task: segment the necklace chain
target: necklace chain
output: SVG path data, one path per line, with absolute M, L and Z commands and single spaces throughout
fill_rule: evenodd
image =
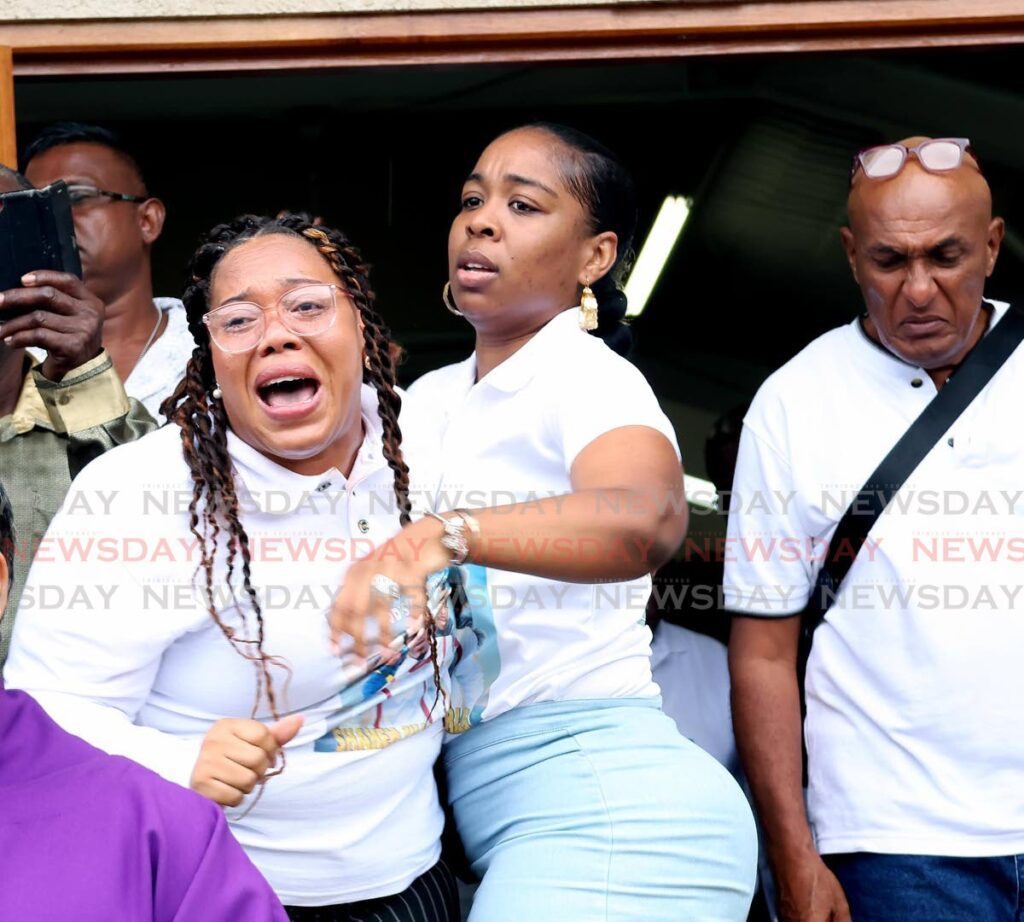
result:
M 156 321 L 152 329 L 146 342 L 143 347 L 135 364 L 137 366 L 138 364 L 146 354 L 152 345 L 163 318 L 163 313 L 159 307 L 153 301 L 153 306 L 157 316 Z

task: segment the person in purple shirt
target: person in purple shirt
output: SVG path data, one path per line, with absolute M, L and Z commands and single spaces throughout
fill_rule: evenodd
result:
M 0 683 L 0 920 L 107 922 L 114 919 L 136 922 L 288 922 L 281 904 L 232 836 L 218 806 L 193 792 L 171 783 L 128 759 L 110 756 L 60 729 L 27 693 L 5 690 Z M 12 508 L 0 482 L 0 618 L 7 605 L 15 543 Z

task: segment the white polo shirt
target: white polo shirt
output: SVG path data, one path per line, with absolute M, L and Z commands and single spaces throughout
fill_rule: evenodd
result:
M 432 770 L 441 745 L 444 698 L 436 695 L 430 659 L 408 660 L 383 688 L 340 716 L 337 711 L 347 663 L 329 653 L 328 614 L 350 561 L 393 535 L 398 527 L 392 475 L 382 455 L 375 392 L 363 386 L 363 420 L 367 434 L 347 480 L 337 469 L 306 477 L 283 468 L 229 432 L 229 449 L 252 555 L 251 572 L 265 622 L 264 650 L 278 662 L 272 669 L 279 713 L 304 715 L 304 727 L 287 747 L 284 773 L 268 781 L 260 799 L 226 811 L 232 831 L 286 905 L 331 905 L 399 892 L 439 860 L 442 820 Z M 182 456 L 179 427 L 171 425 L 99 458 L 83 470 L 51 525 L 30 572 L 5 672 L 7 687 L 29 691 L 61 726 L 109 753 L 127 756 L 172 781 L 187 787 L 205 734 L 220 717 L 249 718 L 256 699 L 257 668 L 234 649 L 206 610 L 198 544 L 189 529 L 190 475 Z M 241 586 L 240 560 L 235 561 L 232 602 L 222 543 L 213 581 L 221 620 L 242 638 L 255 636 L 255 616 Z M 450 636 L 437 638 L 444 678 L 454 649 Z M 265 702 L 255 717 L 270 720 Z
M 922 462 L 877 522 L 815 637 L 807 674 L 806 736 L 809 759 L 809 814 L 819 850 L 825 854 L 855 851 L 991 857 L 1024 852 L 1024 430 L 1018 420 L 1024 385 L 1024 348 L 1019 348 Z M 925 370 L 906 364 L 870 340 L 857 320 L 817 339 L 764 383 L 745 418 L 728 527 L 725 584 L 727 607 L 750 615 L 772 617 L 800 612 L 810 595 L 826 543 L 853 496 L 937 392 Z M 1006 304 L 995 303 L 993 324 L 1005 314 Z
M 476 383 L 476 356 L 423 376 L 410 390 L 409 416 L 402 429 L 420 457 L 432 449 L 440 472 L 435 493 L 426 498 L 440 510 L 499 506 L 571 493 L 570 470 L 579 452 L 597 437 L 623 426 L 646 426 L 659 431 L 675 446 L 674 432 L 642 374 L 600 340 L 579 329 L 575 308 L 556 316 L 525 345 Z M 462 730 L 521 705 L 553 700 L 657 696 L 650 668 L 650 632 L 644 622 L 651 578 L 600 584 L 569 583 L 472 565 L 464 568 L 472 622 L 457 633 L 462 655 L 454 672 L 456 705 L 449 727 Z

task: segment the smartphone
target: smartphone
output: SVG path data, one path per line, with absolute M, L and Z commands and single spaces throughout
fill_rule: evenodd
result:
M 21 276 L 35 270 L 53 270 L 71 273 L 81 278 L 82 268 L 75 237 L 69 194 L 65 182 L 58 181 L 42 189 L 19 190 L 0 195 L 0 291 L 21 287 Z M 11 317 L 22 311 L 0 309 L 0 320 Z

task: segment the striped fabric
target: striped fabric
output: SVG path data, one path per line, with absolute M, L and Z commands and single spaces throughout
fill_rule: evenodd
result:
M 391 896 L 354 903 L 323 907 L 285 907 L 291 922 L 460 922 L 461 918 L 458 889 L 455 879 L 443 860 L 415 880 L 405 891 Z

